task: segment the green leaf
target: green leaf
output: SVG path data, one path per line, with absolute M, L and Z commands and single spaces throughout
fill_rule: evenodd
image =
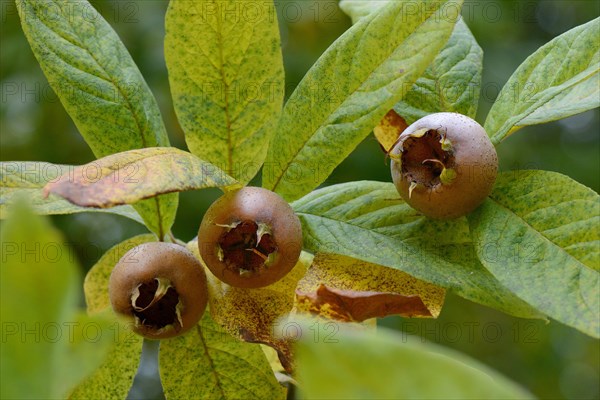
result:
M 79 0 L 71 4 L 55 0 L 18 0 L 17 5 L 23 29 L 32 49 L 51 85 L 94 153 L 98 157 L 134 148 L 161 146 L 169 146 L 168 138 L 155 100 L 137 67 L 119 37 L 101 15 L 86 0 Z
M 86 0 L 67 2 L 56 0 L 16 0 L 18 10 L 24 32 L 37 59 L 49 82 L 96 157 L 103 157 L 110 154 L 137 148 L 169 145 L 167 134 L 156 101 L 129 53 L 112 28 Z M 140 203 L 135 206 L 149 228 L 161 237 L 169 231 L 174 220 L 178 202 L 178 194 L 174 194 Z
M 340 254 L 403 271 L 417 278 L 452 290 L 462 297 L 520 317 L 541 317 L 539 313 L 502 286 L 479 262 L 472 245 L 467 220 L 463 218 L 449 221 L 436 221 L 424 217 L 401 200 L 392 183 L 362 181 L 331 186 L 315 191 L 292 204 L 302 223 L 305 249 L 314 252 Z
M 109 209 L 86 208 L 77 206 L 57 196 L 52 194 L 45 198 L 42 189 L 47 183 L 55 181 L 60 176 L 73 170 L 75 166 L 60 165 L 41 162 L 0 162 L 0 219 L 7 218 L 10 205 L 26 197 L 35 212 L 40 215 L 49 215 L 68 214 L 86 212 L 100 212 L 121 215 L 143 224 L 143 221 L 137 212 L 129 205 L 116 207 Z
M 402 100 L 394 106 L 394 110 L 410 124 L 429 114 L 440 112 L 455 112 L 475 118 L 479 100 L 483 56 L 483 52 L 463 19 L 459 19 L 449 40 L 441 51 L 417 81 L 410 92 L 406 94 Z
M 165 55 L 174 104 L 178 119 L 185 133 L 187 144 L 193 154 L 220 167 L 243 183 L 250 181 L 257 173 L 265 159 L 268 145 L 282 108 L 284 92 L 284 75 L 277 15 L 272 1 L 250 2 L 239 0 L 171 0 L 166 17 Z
M 549 42 L 527 58 L 506 83 L 489 113 L 484 126 L 493 143 L 497 144 L 522 127 L 549 122 L 577 114 L 600 106 L 600 43 L 597 38 L 600 27 L 600 17 L 596 19 L 572 29 Z
M 529 393 L 501 375 L 475 360 L 460 353 L 431 344 L 422 343 L 415 339 L 380 327 L 375 331 L 356 331 L 352 332 L 334 331 L 325 323 L 315 322 L 305 330 L 311 334 L 304 335 L 298 346 L 298 376 L 307 399 L 515 399 L 534 398 Z M 318 337 L 322 340 L 314 340 L 316 330 L 321 330 Z M 369 368 L 364 365 L 367 361 L 378 368 Z
M 64 243 L 61 236 L 44 217 L 36 216 L 23 199 L 11 212 L 11 217 L 3 224 L 1 237 L 2 261 L 0 272 L 0 312 L 3 338 L 0 358 L 1 398 L 62 398 L 82 379 L 100 365 L 110 347 L 110 337 L 102 335 L 108 324 L 106 319 L 99 317 L 91 318 L 83 315 L 77 310 L 78 268 L 74 261 L 74 255 Z
M 46 185 L 45 192 L 57 194 L 80 206 L 105 208 L 117 205 L 134 203 L 140 200 L 153 197 L 159 194 L 214 187 L 231 187 L 238 184 L 235 180 L 213 165 L 200 159 L 189 153 L 172 147 L 159 147 L 135 150 L 114 154 L 76 168 L 71 172 Z
M 219 327 L 211 318 L 207 311 L 198 326 L 186 334 L 162 342 L 159 355 L 159 368 L 164 391 L 167 398 L 238 399 L 285 399 L 285 389 L 279 385 L 265 356 L 259 345 L 240 341 L 232 337 Z
M 394 106 L 394 110 L 409 124 L 431 113 L 444 112 L 455 112 L 475 118 L 477 110 L 481 80 L 483 52 L 463 19 L 459 19 L 448 41 L 412 88 L 399 103 Z M 388 1 L 352 0 L 341 0 L 340 7 L 355 23 L 361 18 L 379 10 Z
M 304 78 L 286 104 L 276 135 L 271 142 L 263 172 L 263 184 L 267 188 L 275 191 L 289 201 L 299 198 L 322 183 L 327 177 L 373 129 L 390 109 L 407 93 L 447 40 L 454 26 L 462 1 L 392 1 L 378 12 L 363 18 L 336 41 L 321 57 Z M 414 11 L 407 17 L 409 7 Z
M 111 326 L 103 332 L 103 335 L 110 337 L 114 344 L 113 348 L 102 365 L 94 373 L 86 379 L 70 394 L 69 399 L 125 399 L 130 389 L 139 365 L 143 342 L 143 338 L 137 335 L 123 323 L 115 320 Z M 111 314 L 113 310 L 109 309 L 103 312 L 103 314 Z
M 491 197 L 469 217 L 473 238 L 481 262 L 501 283 L 530 304 L 554 319 L 595 337 L 600 337 L 600 279 L 600 196 L 590 189 L 558 173 L 542 171 L 519 171 L 500 174 Z
M 121 242 L 107 250 L 100 259 L 88 272 L 84 281 L 84 290 L 87 307 L 88 312 L 93 314 L 107 309 L 110 305 L 108 293 L 109 278 L 115 265 L 124 255 L 128 251 L 140 244 L 158 240 L 155 235 L 149 234 L 136 236 Z

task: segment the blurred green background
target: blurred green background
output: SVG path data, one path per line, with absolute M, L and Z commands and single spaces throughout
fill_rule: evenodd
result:
M 450 295 L 442 315 L 437 321 L 411 320 L 392 317 L 384 319 L 382 325 L 422 336 L 424 340 L 438 342 L 473 356 L 519 382 L 541 398 L 591 399 L 600 397 L 600 343 L 560 324 L 516 319 Z M 14 2 L 2 0 L 1 5 L 0 100 L 0 161 L 31 160 L 67 164 L 82 164 L 94 159 L 92 154 L 49 86 L 34 57 L 22 32 Z M 489 1 L 466 1 L 462 14 L 484 51 L 484 73 L 478 120 L 482 123 L 499 90 L 519 64 L 536 49 L 556 36 L 600 15 L 600 2 L 591 0 Z M 559 122 L 523 129 L 498 147 L 502 169 L 535 168 L 561 172 L 600 192 L 600 112 L 594 110 Z M 173 111 L 163 53 L 164 18 L 168 1 L 114 0 L 92 2 L 122 38 L 158 100 L 173 145 L 185 149 L 185 141 Z M 350 24 L 350 20 L 338 9 L 336 0 L 310 1 L 277 0 L 286 73 L 286 90 L 288 95 L 319 56 Z M 117 217 L 95 214 L 52 217 L 74 248 L 83 267 L 88 270 L 107 248 L 146 229 L 133 222 Z M 376 141 L 369 136 L 329 179 L 326 184 L 365 179 L 390 181 L 389 168 Z M 194 238 L 204 211 L 219 194 L 218 190 L 181 193 L 179 213 L 174 228 L 175 236 L 186 241 Z M 135 396 L 150 395 L 140 391 Z

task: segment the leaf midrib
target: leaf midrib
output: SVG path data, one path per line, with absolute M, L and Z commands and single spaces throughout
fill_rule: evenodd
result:
M 206 358 L 210 365 L 210 370 L 214 378 L 219 391 L 223 399 L 227 398 L 219 377 L 216 371 L 216 368 L 213 360 L 209 352 L 209 348 L 203 335 L 201 327 L 198 324 L 196 327 L 197 334 L 203 347 Z
M 221 13 L 218 13 L 216 18 L 217 24 L 217 28 L 215 31 L 217 38 L 219 53 L 219 59 L 220 65 L 219 72 L 224 88 L 224 106 L 225 118 L 227 133 L 227 173 L 231 175 L 233 168 L 233 151 L 232 147 L 233 143 L 230 114 L 229 93 L 229 86 L 225 77 L 223 48 L 224 44 L 222 33 L 222 28 Z
M 212 348 L 215 352 L 219 352 L 235 358 L 236 360 L 240 360 L 251 369 L 256 371 L 260 371 L 261 375 L 266 379 L 271 378 L 271 375 L 267 372 L 263 370 L 259 370 L 256 366 L 244 358 L 239 356 L 234 353 L 225 350 L 220 348 Z M 199 329 L 211 330 L 214 333 L 221 336 L 224 332 L 220 330 L 209 327 L 203 326 L 201 329 L 199 326 Z M 251 393 L 253 392 L 245 386 L 244 389 Z M 242 343 L 251 343 L 243 341 Z M 232 340 L 238 340 L 233 338 L 232 338 Z

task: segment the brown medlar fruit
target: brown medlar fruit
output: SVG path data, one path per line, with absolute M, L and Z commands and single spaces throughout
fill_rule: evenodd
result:
M 176 244 L 159 242 L 143 243 L 128 251 L 118 262 L 111 273 L 109 284 L 109 296 L 114 312 L 131 320 L 135 332 L 149 339 L 163 339 L 179 335 L 195 326 L 205 312 L 207 301 L 207 282 L 204 270 L 200 262 L 185 248 Z
M 402 132 L 397 142 L 390 151 L 392 179 L 400 195 L 408 204 L 428 217 L 439 219 L 447 219 L 460 217 L 475 209 L 490 194 L 497 175 L 498 161 L 495 149 L 482 126 L 472 119 L 461 114 L 444 112 L 429 115 L 415 122 Z
M 283 278 L 295 265 L 299 258 L 302 247 L 302 233 L 300 221 L 289 204 L 278 195 L 266 189 L 255 187 L 245 187 L 238 190 L 228 192 L 214 202 L 207 211 L 201 223 L 198 234 L 198 243 L 201 257 L 214 275 L 222 281 L 232 286 L 244 288 L 255 288 L 267 286 Z

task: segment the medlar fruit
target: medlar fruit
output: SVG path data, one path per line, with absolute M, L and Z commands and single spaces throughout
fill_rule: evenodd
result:
M 444 112 L 429 115 L 415 122 L 402 132 L 397 142 L 390 151 L 392 179 L 400 195 L 408 204 L 428 217 L 439 219 L 448 219 L 460 217 L 475 209 L 490 194 L 497 175 L 498 161 L 495 149 L 482 126 L 472 119 L 461 114 Z
M 232 286 L 244 288 L 255 288 L 267 286 L 283 278 L 295 265 L 299 258 L 302 246 L 302 234 L 300 221 L 289 204 L 278 195 L 266 189 L 255 187 L 244 188 L 226 193 L 212 204 L 207 211 L 201 223 L 198 234 L 198 244 L 201 257 L 214 275 L 222 281 Z
M 143 243 L 128 251 L 118 262 L 111 273 L 109 284 L 109 295 L 112 306 L 115 312 L 133 321 L 133 330 L 144 337 L 152 339 L 163 339 L 179 335 L 195 326 L 205 311 L 207 302 L 207 281 L 203 267 L 190 251 L 177 244 L 159 242 Z

